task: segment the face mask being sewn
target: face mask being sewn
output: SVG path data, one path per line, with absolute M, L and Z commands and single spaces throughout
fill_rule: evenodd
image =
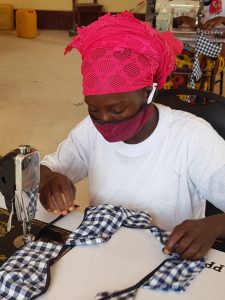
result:
M 143 278 L 139 282 L 132 286 L 122 290 L 113 292 L 107 292 L 105 291 L 97 294 L 94 300 L 135 300 L 137 293 L 139 288 L 152 289 L 154 290 L 165 291 L 184 292 L 194 278 L 204 269 L 205 265 L 205 259 L 203 258 L 197 261 L 182 260 L 180 256 L 176 253 L 172 253 L 171 257 L 165 260 L 157 267 Z M 169 237 L 169 233 L 155 226 L 151 226 L 149 230 L 160 242 L 162 246 L 165 245 Z
M 115 232 L 122 226 L 130 228 L 139 228 L 146 229 L 158 239 L 163 246 L 169 237 L 169 233 L 158 228 L 150 225 L 151 220 L 151 216 L 148 212 L 142 211 L 137 212 L 118 206 L 104 204 L 86 209 L 83 220 L 79 227 L 70 235 L 65 244 L 56 245 L 52 243 L 37 241 L 28 244 L 14 253 L 0 268 L 0 298 L 8 300 L 19 300 L 35 299 L 46 291 L 50 282 L 50 267 L 53 261 L 66 249 L 83 245 L 99 244 L 108 241 Z M 148 274 L 135 285 L 120 291 L 112 292 L 103 292 L 98 294 L 95 299 L 102 300 L 110 299 L 121 300 L 134 300 L 139 288 L 144 288 L 158 290 L 183 292 L 190 283 L 193 278 L 198 275 L 204 267 L 204 259 L 197 261 L 192 261 L 182 260 L 178 254 L 174 253 L 172 256 L 165 260 L 155 269 Z
M 50 283 L 50 267 L 53 261 L 59 257 L 66 249 L 82 245 L 86 245 L 107 242 L 115 232 L 122 226 L 133 228 L 141 228 L 145 229 L 150 227 L 151 215 L 143 211 L 137 212 L 126 209 L 120 206 L 106 205 L 102 205 L 100 206 L 88 208 L 85 212 L 84 218 L 81 224 L 69 237 L 65 245 L 61 244 L 54 244 L 50 242 L 35 241 L 27 244 L 13 254 L 0 268 L 0 299 L 11 300 L 20 300 L 35 299 L 46 291 Z
M 50 243 L 39 241 L 35 241 L 30 243 L 29 243 L 22 248 L 18 250 L 1 266 L 0 271 L 0 299 L 11 300 L 19 300 L 35 299 L 46 291 L 49 285 L 50 281 L 50 266 L 53 260 L 58 257 L 64 245 L 57 245 Z
M 151 103 L 156 90 L 157 84 L 158 83 L 153 83 L 152 91 L 151 92 L 148 98 L 147 103 L 144 107 L 142 107 L 140 111 L 132 117 L 129 118 L 121 121 L 104 122 L 97 120 L 92 117 L 91 118 L 96 128 L 108 142 L 115 142 L 124 141 L 128 140 L 133 137 L 138 133 L 139 133 L 149 119 L 152 113 L 152 106 L 149 104 Z

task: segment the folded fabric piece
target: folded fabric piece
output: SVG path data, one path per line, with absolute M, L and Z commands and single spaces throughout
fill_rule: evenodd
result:
M 105 300 L 109 299 L 120 300 L 134 300 L 139 288 L 144 288 L 165 291 L 184 292 L 194 278 L 203 270 L 205 266 L 205 262 L 204 258 L 197 261 L 182 260 L 178 254 L 174 252 L 168 259 L 164 260 L 161 264 L 142 279 L 135 285 L 120 291 L 112 292 L 102 292 L 97 294 L 94 300 Z M 169 237 L 169 233 L 154 226 L 150 228 L 150 232 L 161 242 L 162 246 L 164 246 Z
M 121 206 L 116 206 L 108 204 L 105 204 L 97 206 L 86 208 L 84 218 L 78 229 L 71 234 L 66 242 L 66 245 L 75 246 L 80 245 L 97 244 L 102 243 L 108 241 L 111 237 L 119 228 L 121 226 L 132 228 L 146 229 L 150 227 L 151 218 L 150 214 L 144 211 L 136 212 L 129 209 L 124 208 Z
M 47 289 L 49 285 L 50 280 L 49 273 L 49 269 L 53 259 L 55 259 L 59 254 L 63 246 L 64 245 L 56 245 L 52 243 L 48 243 L 39 241 L 35 241 L 28 244 L 14 253 L 2 266 L 0 269 L 0 299 L 17 300 L 34 299 L 44 293 Z

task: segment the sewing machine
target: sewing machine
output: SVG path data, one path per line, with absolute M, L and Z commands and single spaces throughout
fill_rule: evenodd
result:
M 194 1 L 196 0 L 156 0 L 155 9 L 155 13 L 157 14 L 156 19 L 156 28 L 161 31 L 172 31 L 173 29 L 173 18 L 180 17 L 178 16 L 189 14 L 191 13 L 196 19 L 196 25 L 200 24 L 200 19 L 202 15 L 203 4 L 204 5 L 202 0 Z
M 23 145 L 5 155 L 6 156 L 0 158 L 0 192 L 4 195 L 6 206 L 10 213 L 7 227 L 7 231 L 10 231 L 12 226 L 12 217 L 16 218 L 23 226 L 23 242 L 27 243 L 33 240 L 33 236 L 31 232 L 31 224 L 35 216 L 38 196 L 40 176 L 40 159 L 39 152 L 33 148 L 27 145 Z

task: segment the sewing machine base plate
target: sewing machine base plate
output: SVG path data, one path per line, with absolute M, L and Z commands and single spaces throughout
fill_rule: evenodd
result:
M 9 216 L 9 212 L 6 209 L 0 208 L 0 267 L 4 262 L 9 257 L 19 248 L 23 246 L 22 225 L 15 220 L 13 220 L 11 232 L 7 232 L 7 224 Z M 46 227 L 47 223 L 34 219 L 32 223 L 32 234 L 34 234 L 34 239 L 39 233 L 39 239 L 51 242 L 58 243 L 64 243 L 68 237 L 71 232 L 62 228 L 52 225 L 48 226 L 50 227 Z

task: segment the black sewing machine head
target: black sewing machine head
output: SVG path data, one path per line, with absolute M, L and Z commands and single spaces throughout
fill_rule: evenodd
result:
M 12 217 L 16 217 L 18 221 L 22 222 L 23 228 L 24 241 L 28 242 L 32 240 L 32 236 L 30 233 L 31 223 L 35 215 L 38 196 L 40 176 L 40 159 L 39 152 L 27 145 L 23 145 L 12 151 L 0 159 L 0 192 L 4 195 L 6 206 L 10 213 L 7 230 L 10 232 Z

